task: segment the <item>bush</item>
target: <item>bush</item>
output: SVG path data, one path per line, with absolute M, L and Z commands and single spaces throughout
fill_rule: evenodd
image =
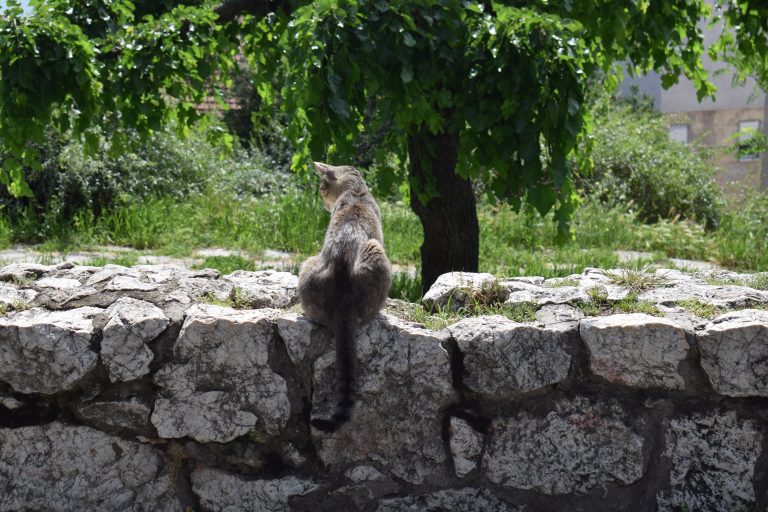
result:
M 133 131 L 122 131 L 121 153 L 109 155 L 110 139 L 116 134 L 105 132 L 98 133 L 99 149 L 95 155 L 86 155 L 83 143 L 51 130 L 47 135 L 45 143 L 39 147 L 43 160 L 40 169 L 25 168 L 25 177 L 34 194 L 34 198 L 16 198 L 11 196 L 5 188 L 0 187 L 0 203 L 6 216 L 16 223 L 22 223 L 38 233 L 26 232 L 28 239 L 45 237 L 55 232 L 62 223 L 70 223 L 79 213 L 88 212 L 97 217 L 116 206 L 131 204 L 137 200 L 153 197 L 169 197 L 177 200 L 212 188 L 229 192 L 239 197 L 259 195 L 280 189 L 287 180 L 287 175 L 266 170 L 262 159 L 241 149 L 230 151 L 207 141 L 203 133 L 193 133 L 187 138 L 181 138 L 170 130 L 158 133 L 148 140 L 141 140 Z M 0 146 L 0 163 L 3 159 L 3 152 Z
M 693 145 L 684 145 L 669 139 L 666 121 L 660 114 L 632 107 L 603 96 L 597 100 L 594 112 L 593 154 L 594 170 L 591 175 L 581 177 L 578 182 L 585 194 L 595 197 L 609 206 L 625 204 L 635 211 L 640 220 L 651 223 L 664 219 L 689 219 L 705 225 L 709 229 L 717 227 L 724 207 L 722 194 L 713 179 L 716 171 L 703 148 Z

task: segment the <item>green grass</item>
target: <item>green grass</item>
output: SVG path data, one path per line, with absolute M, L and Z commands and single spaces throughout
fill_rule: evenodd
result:
M 32 306 L 28 303 L 18 300 L 13 300 L 10 304 L 0 303 L 0 316 L 4 316 L 10 312 L 17 311 L 22 311 L 30 309 Z
M 120 256 L 112 257 L 98 256 L 89 260 L 84 264 L 92 266 L 103 266 L 110 264 L 119 265 L 129 267 L 138 264 L 139 257 L 137 254 L 129 253 Z
M 431 330 L 441 330 L 465 318 L 479 316 L 500 315 L 519 323 L 534 321 L 538 305 L 528 303 L 510 304 L 477 305 L 452 311 L 450 307 L 444 306 L 437 307 L 435 311 L 428 311 L 419 304 L 403 315 L 404 319 L 413 322 L 420 324 Z
M 254 271 L 258 269 L 256 263 L 252 260 L 236 255 L 231 255 L 229 256 L 212 256 L 206 257 L 202 263 L 194 265 L 192 268 L 197 269 L 211 268 L 219 271 L 222 275 L 226 275 L 238 270 Z
M 421 278 L 419 274 L 413 275 L 403 272 L 393 273 L 392 282 L 389 293 L 389 297 L 415 303 L 420 301 L 422 297 L 421 288 Z
M 614 284 L 626 288 L 636 295 L 641 292 L 650 289 L 667 285 L 667 281 L 654 274 L 649 272 L 648 266 L 640 268 L 626 268 L 621 270 L 620 273 L 608 273 L 607 277 Z
M 734 278 L 723 278 L 711 277 L 704 280 L 709 284 L 719 286 L 727 285 L 744 286 L 760 290 L 768 290 L 768 273 L 758 273 L 744 279 Z
M 291 189 L 284 193 L 237 200 L 223 192 L 210 191 L 181 200 L 165 197 L 137 201 L 116 208 L 97 218 L 88 213 L 79 213 L 69 224 L 40 225 L 40 218 L 28 213 L 12 221 L 0 214 L 0 246 L 21 242 L 45 242 L 41 249 L 48 252 L 82 250 L 101 245 L 120 245 L 162 255 L 188 257 L 198 248 L 219 247 L 256 255 L 268 248 L 295 253 L 297 262 L 319 251 L 329 218 L 314 190 Z M 650 252 L 654 257 L 635 263 L 640 266 L 674 257 L 692 258 L 717 262 L 731 268 L 750 271 L 768 271 L 768 253 L 764 246 L 768 233 L 768 200 L 757 201 L 743 212 L 725 215 L 722 229 L 710 232 L 689 221 L 663 221 L 650 225 L 639 223 L 633 213 L 624 208 L 608 208 L 586 199 L 573 218 L 574 239 L 563 245 L 554 244 L 555 225 L 550 216 L 542 217 L 531 211 L 514 212 L 508 206 L 481 204 L 478 209 L 480 229 L 480 271 L 502 276 L 537 275 L 549 278 L 581 273 L 587 267 L 616 268 L 622 265 L 614 251 L 619 249 Z M 392 263 L 418 268 L 422 231 L 419 221 L 405 204 L 380 202 L 386 248 Z M 254 269 L 256 264 L 245 256 L 208 258 L 203 265 L 228 273 L 236 269 Z M 421 297 L 417 279 L 394 275 L 392 297 L 416 300 Z M 91 264 L 117 263 L 131 265 L 135 256 L 128 255 L 110 259 L 96 260 Z M 768 289 L 768 276 L 755 277 L 754 287 Z
M 218 299 L 213 293 L 209 293 L 200 297 L 201 302 L 208 304 L 226 307 L 230 307 L 236 309 L 247 309 L 251 308 L 251 302 L 240 287 L 235 286 L 228 297 L 224 300 Z
M 638 296 L 637 291 L 631 291 L 622 299 L 609 302 L 606 291 L 598 287 L 587 289 L 589 300 L 575 305 L 587 316 L 602 316 L 611 314 L 626 313 L 643 313 L 655 316 L 662 316 L 662 314 L 652 302 L 638 300 Z
M 690 313 L 702 318 L 709 319 L 713 318 L 720 313 L 720 309 L 713 305 L 705 303 L 695 299 L 683 300 L 678 302 L 678 305 Z

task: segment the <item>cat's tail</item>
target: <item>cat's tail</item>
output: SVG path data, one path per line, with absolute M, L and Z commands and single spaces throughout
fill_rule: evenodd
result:
M 339 398 L 334 414 L 328 419 L 314 419 L 310 422 L 312 426 L 319 430 L 327 432 L 334 432 L 350 419 L 350 413 L 354 403 L 355 347 L 355 333 L 354 294 L 351 288 L 351 281 L 348 268 L 337 268 L 334 290 L 334 302 L 337 304 L 333 328 L 335 340 L 336 358 Z

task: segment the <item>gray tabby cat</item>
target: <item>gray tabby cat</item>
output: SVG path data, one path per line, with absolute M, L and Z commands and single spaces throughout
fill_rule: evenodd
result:
M 380 211 L 359 172 L 352 166 L 333 166 L 315 162 L 314 167 L 321 179 L 320 192 L 325 208 L 332 213 L 320 254 L 309 258 L 303 263 L 299 275 L 299 296 L 305 314 L 311 319 L 332 329 L 335 338 L 337 370 L 340 396 L 336 413 L 329 419 L 313 419 L 310 424 L 321 430 L 333 432 L 350 419 L 350 410 L 353 404 L 355 349 L 354 337 L 359 327 L 370 321 L 384 306 L 391 283 L 391 267 L 384 250 Z

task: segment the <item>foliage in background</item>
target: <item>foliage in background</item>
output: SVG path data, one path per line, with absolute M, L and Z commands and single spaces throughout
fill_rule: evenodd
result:
M 8 152 L 0 170 L 0 179 L 14 195 L 32 195 L 24 179 L 23 167 L 38 168 L 41 158 L 34 143 L 43 144 L 46 130 L 53 127 L 63 133 L 71 132 L 85 141 L 85 148 L 92 153 L 98 149 L 98 137 L 91 129 L 109 119 L 134 128 L 144 137 L 175 120 L 181 130 L 202 117 L 195 107 L 209 94 L 215 74 L 229 70 L 238 49 L 237 40 L 219 24 L 209 2 L 193 1 L 185 5 L 177 1 L 128 0 L 71 2 L 64 0 L 31 0 L 31 14 L 24 13 L 17 1 L 10 0 L 0 19 L 0 137 Z M 113 147 L 120 147 L 123 141 L 117 136 L 110 141 Z
M 638 218 L 648 223 L 679 218 L 693 220 L 711 229 L 717 226 L 724 207 L 724 198 L 714 179 L 717 169 L 709 160 L 710 155 L 702 148 L 694 144 L 685 145 L 669 139 L 666 119 L 658 113 L 623 105 L 610 96 L 604 95 L 597 100 L 593 115 L 592 152 L 594 168 L 591 174 L 580 177 L 579 183 L 584 195 L 599 199 L 608 206 L 625 205 L 637 212 Z
M 210 188 L 231 193 L 233 198 L 251 197 L 281 190 L 288 180 L 286 174 L 270 170 L 258 155 L 239 149 L 230 150 L 209 142 L 203 132 L 194 132 L 182 139 L 172 129 L 156 133 L 149 139 L 143 140 L 135 131 L 120 131 L 124 146 L 114 154 L 109 151 L 110 141 L 115 132 L 96 130 L 98 152 L 90 155 L 84 150 L 83 142 L 49 129 L 43 143 L 35 147 L 42 158 L 42 165 L 22 168 L 34 196 L 17 198 L 4 189 L 0 189 L 0 206 L 5 215 L 19 224 L 34 229 L 27 234 L 33 239 L 44 239 L 51 236 L 64 225 L 89 214 L 96 218 L 111 214 L 116 207 L 130 208 L 133 203 L 155 197 L 161 197 L 177 201 Z M 0 162 L 9 157 L 0 144 Z

